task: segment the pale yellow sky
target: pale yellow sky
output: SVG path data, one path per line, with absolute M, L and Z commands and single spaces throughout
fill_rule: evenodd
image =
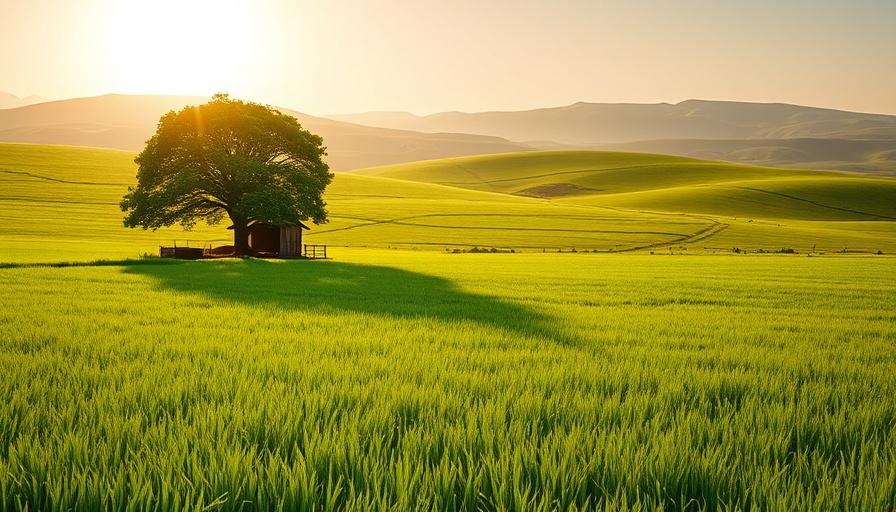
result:
M 34 94 L 56 99 L 112 93 L 183 94 L 209 95 L 219 90 L 243 98 L 320 115 L 378 110 L 400 110 L 423 114 L 444 111 L 515 110 L 564 105 L 578 101 L 647 103 L 680 101 L 691 98 L 790 103 L 871 112 L 896 113 L 896 2 L 879 0 L 756 0 L 749 2 L 714 0 L 549 1 L 503 0 L 319 0 L 0 0 L 0 91 L 23 96 Z

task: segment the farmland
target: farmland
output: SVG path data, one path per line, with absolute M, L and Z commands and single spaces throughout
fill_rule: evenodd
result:
M 752 252 L 792 249 L 802 253 L 818 252 L 896 253 L 896 180 L 820 171 L 764 168 L 657 155 L 623 153 L 567 151 L 513 154 L 448 159 L 337 174 L 325 197 L 330 209 L 330 223 L 309 230 L 306 242 L 336 246 L 447 250 L 481 247 L 523 251 L 616 251 L 731 252 L 735 247 Z M 61 146 L 0 144 L 0 262 L 37 262 L 132 258 L 169 244 L 220 245 L 232 239 L 224 224 L 212 228 L 201 224 L 188 233 L 175 226 L 154 232 L 122 229 L 118 202 L 134 179 L 133 153 Z
M 674 239 L 674 245 L 692 250 L 723 250 L 738 247 L 753 251 L 792 248 L 805 252 L 851 249 L 867 252 L 896 251 L 896 180 L 856 176 L 848 173 L 758 167 L 659 155 L 605 152 L 561 151 L 448 159 L 360 170 L 353 174 L 435 184 L 513 196 L 533 196 L 555 208 L 577 208 L 579 216 L 615 215 L 614 225 L 641 225 L 650 218 L 664 223 L 688 222 L 702 226 L 695 232 L 685 228 L 669 229 L 682 235 Z M 590 241 L 580 239 L 566 244 L 598 250 L 638 248 L 636 243 L 609 245 L 597 236 Z M 663 240 L 658 236 L 652 245 L 661 247 Z M 559 218 L 555 227 L 566 227 Z M 533 210 L 533 218 L 541 216 Z
M 332 222 L 309 231 L 308 242 L 331 244 L 332 261 L 231 260 L 182 262 L 137 257 L 175 239 L 199 244 L 227 242 L 224 226 L 148 232 L 123 229 L 117 202 L 134 176 L 133 153 L 48 146 L 0 145 L 0 390 L 0 509 L 317 510 L 893 510 L 896 500 L 896 320 L 891 304 L 896 292 L 893 181 L 841 173 L 759 168 L 670 157 L 588 152 L 537 153 L 449 160 L 339 174 L 327 193 Z M 455 253 L 475 246 L 507 250 L 497 254 Z M 755 254 L 794 247 L 800 255 Z
M 344 250 L 338 261 L 134 262 L 111 266 L 0 268 L 5 307 L 0 318 L 4 402 L 0 407 L 0 499 L 7 510 L 28 502 L 31 508 L 95 509 L 126 501 L 168 509 L 310 508 L 557 509 L 825 509 L 890 510 L 896 501 L 896 350 L 896 319 L 888 306 L 896 291 L 890 258 L 841 258 L 516 254 L 479 255 L 379 250 Z

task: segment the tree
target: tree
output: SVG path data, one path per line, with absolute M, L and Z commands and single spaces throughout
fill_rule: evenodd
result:
M 188 106 L 178 112 L 172 111 L 161 117 L 156 133 L 148 140 L 145 149 L 134 159 L 138 166 L 136 187 L 130 187 L 120 204 L 126 226 L 153 230 L 178 223 L 189 231 L 203 217 L 209 225 L 217 224 L 227 215 L 233 224 L 235 254 L 249 256 L 248 227 L 253 221 L 264 222 L 277 226 L 293 225 L 310 219 L 316 224 L 327 223 L 327 212 L 322 195 L 333 176 L 323 158 L 326 154 L 320 137 L 304 130 L 295 118 L 259 104 L 232 99 L 226 94 L 216 94 L 209 103 L 198 106 Z

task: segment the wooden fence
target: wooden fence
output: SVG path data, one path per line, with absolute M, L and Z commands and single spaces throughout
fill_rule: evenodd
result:
M 168 257 L 180 259 L 200 259 L 206 256 L 206 250 L 202 248 L 192 247 L 164 246 L 160 246 L 160 257 Z
M 327 249 L 326 245 L 318 245 L 304 244 L 304 252 L 303 256 L 307 258 L 316 259 L 327 259 Z
M 215 248 L 208 247 L 204 248 L 194 247 L 168 246 L 160 246 L 159 251 L 159 256 L 181 259 L 192 259 L 211 258 L 228 256 L 232 256 L 233 252 L 233 246 L 223 246 Z M 327 259 L 327 245 L 304 244 L 302 257 L 313 259 Z

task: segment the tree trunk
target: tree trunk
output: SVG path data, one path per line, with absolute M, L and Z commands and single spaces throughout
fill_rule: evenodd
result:
M 253 252 L 249 245 L 249 240 L 248 219 L 234 213 L 230 213 L 229 215 L 233 223 L 234 239 L 234 255 L 242 257 L 245 256 L 252 256 Z

